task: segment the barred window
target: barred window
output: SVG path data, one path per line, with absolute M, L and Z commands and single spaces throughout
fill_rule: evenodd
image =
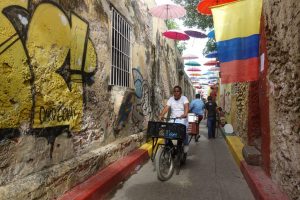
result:
M 131 64 L 131 42 L 130 38 L 131 32 L 131 27 L 124 18 L 124 17 L 119 14 L 117 10 L 112 7 L 112 63 L 110 81 L 110 85 L 116 85 L 125 87 L 129 87 L 130 80 Z

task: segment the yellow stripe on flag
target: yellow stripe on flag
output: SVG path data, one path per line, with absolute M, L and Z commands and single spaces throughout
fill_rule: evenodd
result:
M 216 40 L 217 42 L 241 37 L 247 37 L 254 34 L 259 34 L 260 25 L 260 21 L 262 6 L 262 0 L 242 0 L 236 2 L 214 7 L 212 9 L 215 33 Z

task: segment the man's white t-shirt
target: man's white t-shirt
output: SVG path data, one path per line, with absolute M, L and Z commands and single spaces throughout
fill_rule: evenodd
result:
M 184 114 L 184 104 L 190 103 L 186 96 L 181 96 L 181 98 L 177 100 L 173 97 L 170 98 L 167 103 L 167 106 L 170 106 L 171 110 L 171 114 L 170 116 L 171 118 L 182 117 L 180 116 Z M 177 122 L 175 123 L 181 123 L 186 125 L 187 123 L 187 119 L 179 119 L 175 121 Z

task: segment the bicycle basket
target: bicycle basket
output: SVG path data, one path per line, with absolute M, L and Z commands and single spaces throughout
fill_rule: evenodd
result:
M 177 139 L 184 140 L 186 135 L 186 126 L 182 124 L 176 123 L 158 122 L 153 121 L 149 121 L 148 123 L 148 127 L 147 132 L 148 136 L 153 137 L 160 138 Z

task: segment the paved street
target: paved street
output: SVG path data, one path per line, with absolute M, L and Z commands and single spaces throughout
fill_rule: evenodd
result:
M 108 199 L 117 200 L 123 200 L 160 199 L 164 200 L 169 199 L 175 200 L 190 199 L 213 200 L 250 200 L 254 199 L 252 194 L 230 152 L 224 139 L 220 136 L 212 140 L 207 140 L 207 129 L 205 125 L 206 121 L 201 123 L 201 137 L 198 143 L 194 143 L 194 139 L 190 144 L 190 149 L 187 160 L 186 165 L 182 167 L 179 175 L 173 174 L 172 178 L 166 182 L 162 182 L 157 179 L 156 172 L 153 164 L 150 160 L 125 182 L 119 187 L 119 189 L 109 196 Z

